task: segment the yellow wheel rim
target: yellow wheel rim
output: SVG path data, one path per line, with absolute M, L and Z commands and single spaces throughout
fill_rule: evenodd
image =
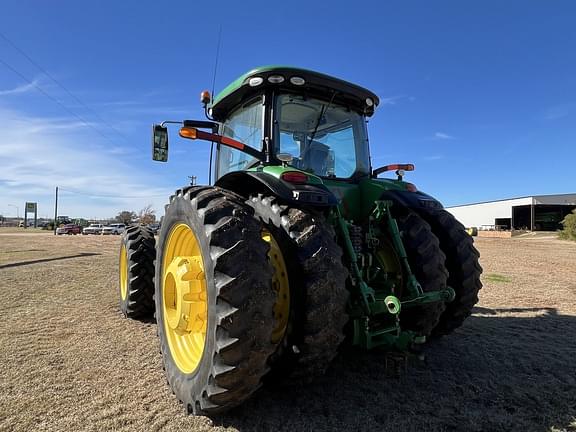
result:
M 280 342 L 284 335 L 288 324 L 290 308 L 290 289 L 287 268 L 279 245 L 269 231 L 263 229 L 261 238 L 270 244 L 269 257 L 271 263 L 274 269 L 274 274 L 272 278 L 272 286 L 277 294 L 277 299 L 273 308 L 276 325 L 272 334 L 272 342 L 276 343 Z
M 185 224 L 177 224 L 171 229 L 164 247 L 162 275 L 162 305 L 163 325 L 171 355 L 178 368 L 184 373 L 191 373 L 195 371 L 203 356 L 207 327 L 207 297 L 206 280 L 204 272 L 204 265 L 199 244 L 192 230 Z
M 127 296 L 128 272 L 128 266 L 127 262 L 128 262 L 127 252 L 126 248 L 124 244 L 122 244 L 120 254 L 120 270 L 119 268 L 120 276 L 120 292 L 122 300 L 126 300 Z
M 380 238 L 380 247 L 376 254 L 377 259 L 387 273 L 395 274 L 396 277 L 394 293 L 399 294 L 403 287 L 404 278 L 403 277 L 402 265 L 400 259 L 395 251 L 391 241 L 385 238 Z

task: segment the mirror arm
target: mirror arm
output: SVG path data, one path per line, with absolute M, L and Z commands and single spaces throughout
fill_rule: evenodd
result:
M 206 129 L 212 129 L 213 133 L 217 133 L 219 127 L 218 123 L 211 121 L 188 120 L 184 120 L 182 123 L 184 127 L 188 127 Z
M 160 126 L 165 127 L 166 124 L 183 124 L 183 122 L 181 121 L 173 121 L 167 120 L 169 121 L 164 121 L 160 123 Z
M 166 124 L 179 124 L 185 127 L 190 127 L 207 129 L 212 129 L 213 133 L 217 132 L 219 125 L 217 122 L 209 121 L 186 120 L 182 121 L 174 121 L 168 120 L 161 123 L 160 122 L 160 126 L 165 127 Z

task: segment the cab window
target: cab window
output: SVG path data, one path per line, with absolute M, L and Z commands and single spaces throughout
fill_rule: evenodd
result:
M 221 134 L 234 139 L 258 150 L 262 150 L 262 123 L 263 107 L 261 97 L 244 105 L 231 114 L 221 127 Z M 219 149 L 218 170 L 218 176 L 220 177 L 230 172 L 235 171 L 243 170 L 251 166 L 256 160 L 251 156 L 238 150 L 226 146 L 220 145 Z

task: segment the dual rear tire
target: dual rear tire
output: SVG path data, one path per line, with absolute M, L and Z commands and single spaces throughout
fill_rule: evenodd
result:
M 482 286 L 480 278 L 482 271 L 479 261 L 480 254 L 474 246 L 473 237 L 468 234 L 464 226 L 445 210 L 436 210 L 422 214 L 424 218 L 430 225 L 433 233 L 439 240 L 440 246 L 446 257 L 445 265 L 448 272 L 448 285 L 455 290 L 455 299 L 446 305 L 446 309 L 432 332 L 432 336 L 439 337 L 449 334 L 462 325 L 466 318 L 471 315 L 473 308 L 478 301 L 478 294 Z
M 272 371 L 266 378 L 271 383 L 297 384 L 309 382 L 315 377 L 324 374 L 338 352 L 339 347 L 344 338 L 344 327 L 349 318 L 346 311 L 349 294 L 346 285 L 348 273 L 342 262 L 342 251 L 336 242 L 334 231 L 321 214 L 292 207 L 281 203 L 276 198 L 262 195 L 254 195 L 247 200 L 248 205 L 253 208 L 256 217 L 279 245 L 283 261 L 287 264 L 289 304 L 286 310 L 288 314 L 282 335 L 277 341 L 276 349 L 270 360 Z M 275 274 L 282 272 L 282 268 L 275 268 Z

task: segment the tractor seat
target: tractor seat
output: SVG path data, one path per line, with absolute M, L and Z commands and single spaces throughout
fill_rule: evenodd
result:
M 321 176 L 326 176 L 328 170 L 329 154 L 330 147 L 317 141 L 312 141 L 301 156 L 301 169 L 312 171 L 315 174 Z

